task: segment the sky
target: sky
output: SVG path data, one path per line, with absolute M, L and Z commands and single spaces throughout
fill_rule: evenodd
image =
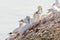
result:
M 2 37 L 5 35 L 6 35 L 10 32 L 12 31 L 19 26 L 19 22 L 18 21 L 25 18 L 25 16 L 28 16 L 33 17 L 34 12 L 37 11 L 37 7 L 40 5 L 42 5 L 43 9 L 43 13 L 46 14 L 48 7 L 49 9 L 54 2 L 54 0 L 0 0 L 0 40 L 2 40 Z M 2 36 L 2 35 L 3 35 L 3 36 Z

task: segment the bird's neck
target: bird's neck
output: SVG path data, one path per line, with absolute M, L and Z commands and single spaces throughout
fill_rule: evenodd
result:
M 42 10 L 38 10 L 38 11 L 41 15 L 42 11 Z

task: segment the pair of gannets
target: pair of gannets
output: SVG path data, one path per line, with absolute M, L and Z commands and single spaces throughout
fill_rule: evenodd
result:
M 22 34 L 29 28 L 30 24 L 30 17 L 28 16 L 26 16 L 26 18 L 22 20 L 19 21 L 19 27 L 14 30 L 12 30 L 14 31 L 9 33 L 10 37 L 9 39 L 11 39 L 15 37 L 15 35 L 16 37 L 18 33 L 19 34 L 21 38 L 22 36 Z
M 60 5 L 58 1 L 59 0 L 55 0 L 55 2 L 49 10 L 48 8 L 48 13 L 53 12 L 54 13 L 55 12 L 59 12 L 60 10 Z

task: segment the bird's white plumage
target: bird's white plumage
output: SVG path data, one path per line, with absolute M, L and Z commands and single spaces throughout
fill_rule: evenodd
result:
M 60 7 L 59 9 L 56 5 L 51 8 L 57 11 L 60 11 Z

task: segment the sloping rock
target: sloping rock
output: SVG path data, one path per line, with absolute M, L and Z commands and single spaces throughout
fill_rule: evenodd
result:
M 60 40 L 60 12 L 54 12 L 56 13 L 52 13 L 43 19 L 38 22 L 32 24 L 30 28 L 23 34 L 22 40 Z

